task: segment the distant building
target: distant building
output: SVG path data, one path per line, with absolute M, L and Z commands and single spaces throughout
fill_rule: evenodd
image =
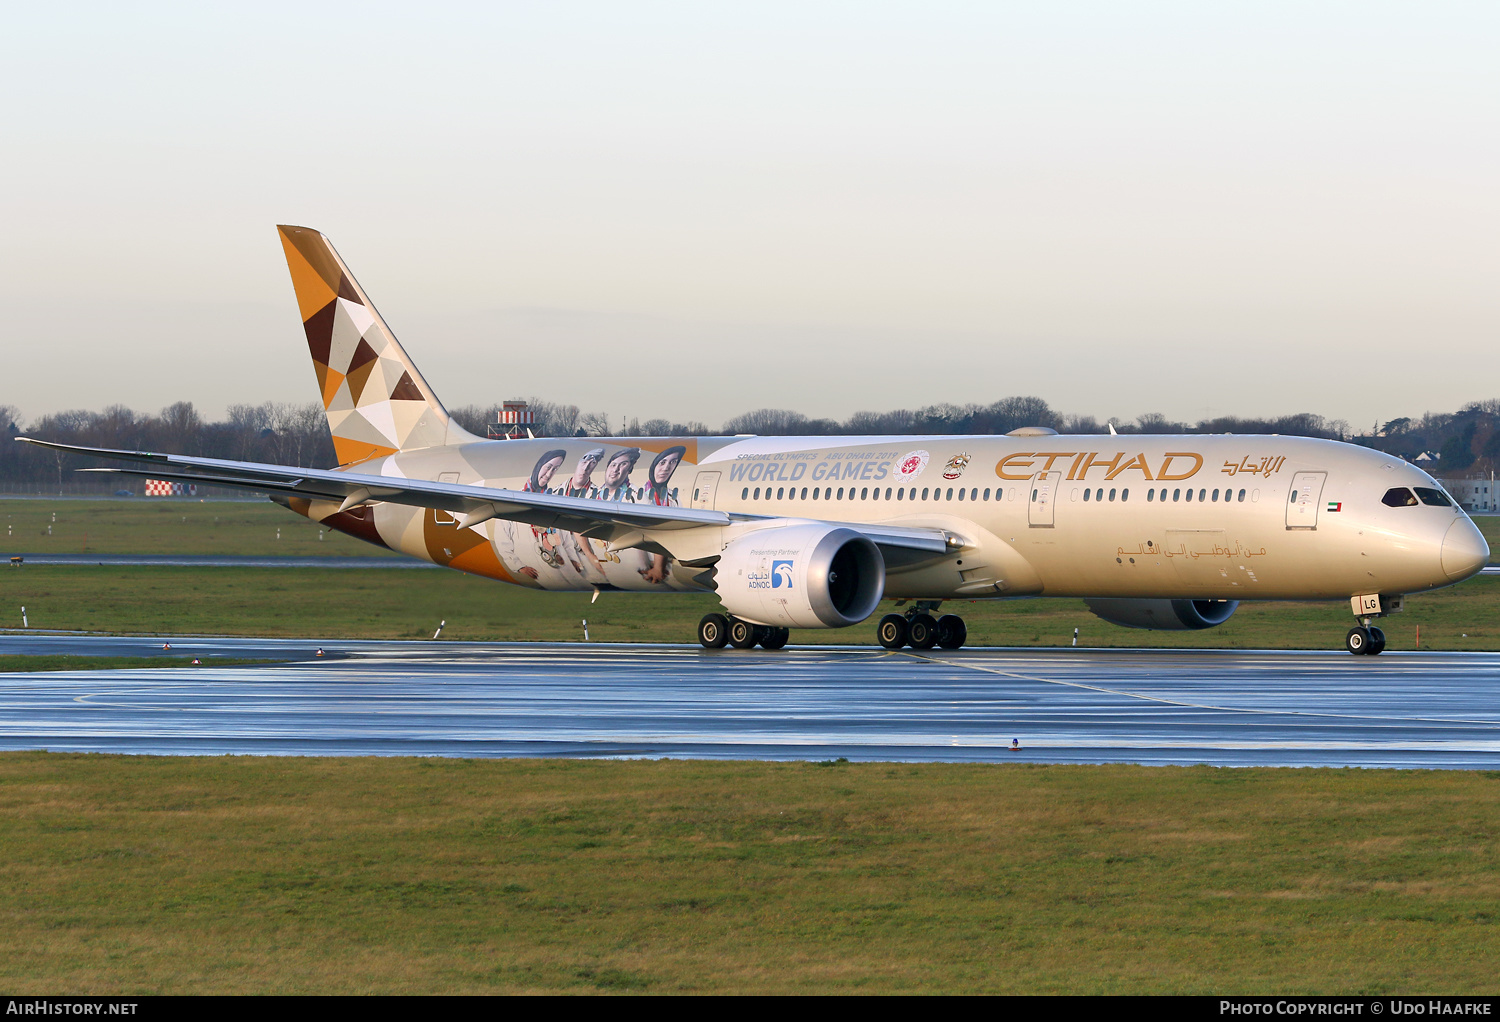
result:
M 487 424 L 487 436 L 491 439 L 513 439 L 526 434 L 535 421 L 534 414 L 529 408 L 526 401 L 504 401 L 498 414 L 496 422 Z
M 1493 472 L 1489 478 L 1440 479 L 1443 485 L 1453 497 L 1468 511 L 1489 512 L 1500 511 L 1500 506 L 1497 502 L 1495 478 Z

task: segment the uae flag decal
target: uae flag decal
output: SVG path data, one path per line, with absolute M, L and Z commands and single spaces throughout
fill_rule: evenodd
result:
M 1342 509 L 1342 503 L 1330 501 L 1327 505 L 1327 511 L 1332 512 L 1340 512 Z

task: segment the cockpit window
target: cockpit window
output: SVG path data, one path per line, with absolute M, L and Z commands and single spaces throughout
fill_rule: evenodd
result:
M 1409 488 L 1397 487 L 1387 491 L 1382 498 L 1382 504 L 1393 507 L 1416 506 L 1419 501 Z
M 1452 506 L 1452 502 L 1442 490 L 1432 488 L 1416 487 L 1415 492 L 1424 504 L 1432 506 Z

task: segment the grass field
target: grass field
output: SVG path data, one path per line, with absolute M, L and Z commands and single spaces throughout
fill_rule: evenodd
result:
M 0 754 L 1 984 L 13 992 L 217 993 L 566 991 L 1148 993 L 1495 993 L 1500 936 L 1499 772 L 865 764 L 73 756 Z
M 605 593 L 591 606 L 588 594 L 539 593 L 449 571 L 318 569 L 36 566 L 0 569 L 0 627 L 20 628 L 23 605 L 31 628 L 153 634 L 224 634 L 321 638 L 429 638 L 444 619 L 443 639 L 507 641 L 582 641 L 582 620 L 587 619 L 592 642 L 693 642 L 698 618 L 719 606 L 710 596 Z M 1097 619 L 1076 598 L 944 603 L 967 620 L 971 645 L 1069 646 L 1078 627 L 1080 645 L 1224 648 L 1339 648 L 1352 620 L 1345 603 L 1246 603 L 1224 626 L 1200 632 L 1157 632 L 1120 628 Z M 1421 649 L 1500 649 L 1500 578 L 1479 577 L 1448 589 L 1409 598 L 1407 612 L 1381 620 L 1392 650 L 1413 649 L 1421 627 Z M 793 631 L 792 642 L 874 645 L 873 621 L 847 629 Z

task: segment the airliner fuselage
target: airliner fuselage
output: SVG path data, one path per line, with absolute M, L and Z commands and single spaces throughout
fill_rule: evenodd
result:
M 538 489 L 634 503 L 650 501 L 731 512 L 742 524 L 724 527 L 715 541 L 663 532 L 623 557 L 605 543 L 560 539 L 548 545 L 548 531 L 493 518 L 458 538 L 455 516 L 388 503 L 340 515 L 335 504 L 296 501 L 296 510 L 407 554 L 527 586 L 559 590 L 701 590 L 696 571 L 675 568 L 677 560 L 702 560 L 716 541 L 794 521 L 897 526 L 941 531 L 957 541 L 944 558 L 888 568 L 885 596 L 936 600 L 1028 595 L 1221 600 L 1346 599 L 1364 593 L 1403 594 L 1445 586 L 1473 574 L 1488 555 L 1478 529 L 1425 472 L 1394 457 L 1349 444 L 1297 437 L 1245 435 L 1041 435 L 988 437 L 962 436 L 685 438 L 595 438 L 489 441 L 389 455 L 358 467 L 363 474 L 451 481 L 508 490 Z M 653 453 L 683 448 L 662 485 L 647 478 Z M 543 488 L 532 482 L 539 457 L 559 451 Z M 671 553 L 665 576 L 651 577 L 650 546 Z M 608 485 L 604 475 L 612 463 L 627 469 Z

